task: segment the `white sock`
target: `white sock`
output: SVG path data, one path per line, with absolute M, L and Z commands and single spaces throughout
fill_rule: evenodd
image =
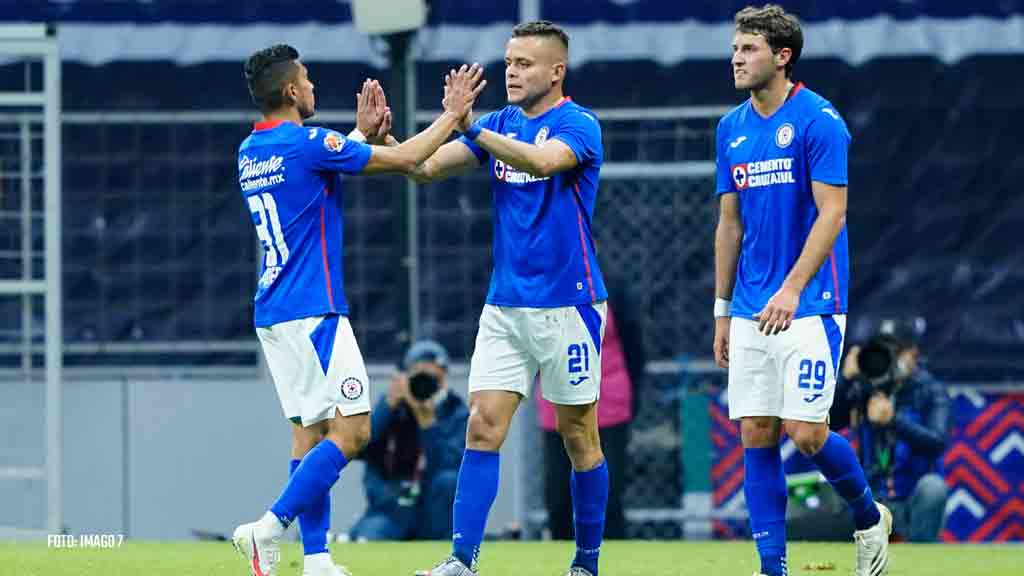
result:
M 314 574 L 318 574 L 322 571 L 330 570 L 333 566 L 333 560 L 328 552 L 323 552 L 304 556 L 304 573 Z
M 280 537 L 284 532 L 284 528 L 276 515 L 269 511 L 268 510 L 258 522 L 259 525 L 270 533 L 272 537 Z

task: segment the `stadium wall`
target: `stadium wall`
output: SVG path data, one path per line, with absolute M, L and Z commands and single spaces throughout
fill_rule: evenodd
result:
M 67 370 L 64 391 L 64 520 L 68 533 L 126 533 L 131 539 L 192 539 L 195 530 L 227 536 L 236 524 L 253 519 L 276 498 L 287 479 L 291 440 L 289 426 L 281 415 L 273 384 L 257 370 L 196 370 L 169 368 L 142 370 Z M 41 460 L 41 439 L 42 389 L 37 382 L 0 379 L 4 402 L 0 403 L 0 436 L 19 440 L 0 444 L 0 463 L 5 466 L 31 465 Z M 0 524 L 40 529 L 45 518 L 45 482 L 32 478 L 4 478 L 0 494 Z M 503 452 L 502 489 L 489 520 L 488 531 L 500 531 L 516 517 L 516 501 L 523 484 L 516 476 L 524 471 L 514 464 L 522 447 L 522 426 L 535 424 L 525 409 L 518 417 Z M 365 508 L 362 483 L 363 463 L 356 460 L 344 473 L 332 493 L 332 532 L 347 531 Z M 371 369 L 375 394 L 384 394 L 388 381 L 388 368 Z M 456 390 L 466 394 L 466 368 L 453 367 L 450 384 Z

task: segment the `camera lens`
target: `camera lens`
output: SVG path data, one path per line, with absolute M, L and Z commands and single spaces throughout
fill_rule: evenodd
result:
M 427 372 L 420 372 L 410 376 L 409 381 L 410 392 L 412 396 L 418 400 L 423 401 L 432 397 L 437 391 L 439 387 L 439 381 L 435 376 Z
M 858 355 L 857 360 L 861 373 L 870 380 L 874 380 L 886 376 L 889 372 L 892 365 L 893 357 L 892 351 L 884 344 L 877 342 L 870 342 L 862 348 Z

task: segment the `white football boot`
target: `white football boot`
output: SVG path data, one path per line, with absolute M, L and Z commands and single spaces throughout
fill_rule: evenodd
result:
M 241 525 L 235 529 L 232 540 L 234 548 L 248 561 L 251 576 L 274 576 L 276 567 L 280 559 L 280 547 L 279 542 L 284 530 L 277 518 L 268 512 L 264 517 L 255 522 Z
M 875 502 L 881 516 L 880 520 L 875 526 L 854 532 L 854 538 L 857 549 L 856 567 L 855 576 L 882 576 L 888 573 L 889 556 L 888 555 L 889 537 L 892 532 L 893 519 L 890 511 L 884 505 Z

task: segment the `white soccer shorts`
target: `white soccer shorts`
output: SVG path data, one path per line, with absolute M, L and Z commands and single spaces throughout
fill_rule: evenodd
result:
M 540 372 L 542 397 L 557 405 L 583 405 L 595 402 L 599 398 L 601 371 L 600 353 L 607 311 L 606 302 L 554 308 L 525 308 L 484 305 L 470 368 L 469 391 L 502 390 L 516 392 L 527 398 L 535 377 Z
M 795 319 L 788 330 L 769 336 L 758 331 L 758 322 L 743 318 L 732 318 L 730 324 L 728 383 L 729 418 L 734 419 L 752 416 L 773 416 L 791 420 L 809 422 L 826 422 L 833 399 L 846 324 L 846 315 L 806 316 Z
M 330 315 L 298 319 L 256 328 L 285 416 L 306 426 L 334 417 L 337 409 L 345 416 L 369 412 L 371 407 L 368 375 L 347 316 Z

